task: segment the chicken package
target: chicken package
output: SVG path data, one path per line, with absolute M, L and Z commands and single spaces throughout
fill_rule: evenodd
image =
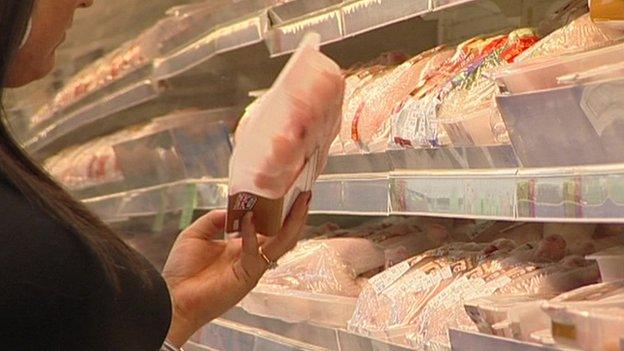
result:
M 453 145 L 460 146 L 484 146 L 498 144 L 497 137 L 491 125 L 492 117 L 497 109 L 494 99 L 498 90 L 494 81 L 487 75 L 495 69 L 513 62 L 517 56 L 538 42 L 539 38 L 532 29 L 519 29 L 502 38 L 500 42 L 490 54 L 483 57 L 459 74 L 453 81 L 450 87 L 450 91 L 444 93 L 439 106 L 436 111 L 436 120 L 443 126 Z
M 614 29 L 606 28 L 598 26 L 591 20 L 589 14 L 585 14 L 567 25 L 552 33 L 540 41 L 531 48 L 518 56 L 516 61 L 520 63 L 527 62 L 534 59 L 551 57 L 568 53 L 583 51 L 597 48 L 612 44 L 624 36 L 624 32 Z
M 473 38 L 459 45 L 453 55 L 427 74 L 416 90 L 407 98 L 393 118 L 392 127 L 393 142 L 397 145 L 403 147 L 436 147 L 446 143 L 446 138 L 441 134 L 434 116 L 440 102 L 440 98 L 444 88 L 449 86 L 458 73 L 489 53 L 499 44 L 499 38 L 491 38 L 486 40 L 479 38 Z
M 610 63 L 618 62 L 621 53 L 617 46 L 611 48 L 607 47 L 616 44 L 624 35 L 624 31 L 601 28 L 591 21 L 588 15 L 583 15 L 569 24 L 552 33 L 518 56 L 513 64 L 494 70 L 490 74 L 503 91 L 516 94 L 559 87 L 556 79 L 560 76 Z
M 342 110 L 342 123 L 340 128 L 339 137 L 345 153 L 350 154 L 360 153 L 361 149 L 353 140 L 353 132 L 352 127 L 360 106 L 367 96 L 369 90 L 375 86 L 375 82 L 382 80 L 393 71 L 394 66 L 374 66 L 363 70 L 349 77 L 346 84 L 345 95 Z
M 359 276 L 367 272 L 384 266 L 385 256 L 382 248 L 370 240 L 362 238 L 330 238 L 332 239 L 310 240 L 298 244 L 296 248 L 278 261 L 278 267 L 267 272 L 260 281 L 259 285 L 270 286 L 277 290 L 297 290 L 329 295 L 357 297 L 361 291 Z
M 400 65 L 387 74 L 374 81 L 367 87 L 365 96 L 361 100 L 357 108 L 351 124 L 351 139 L 361 149 L 365 152 L 383 152 L 388 144 L 389 130 L 389 118 L 399 103 L 405 99 L 418 85 L 431 67 L 436 67 L 451 55 L 451 51 L 440 47 L 436 48 L 420 54 Z
M 339 150 L 346 154 L 354 154 L 360 151 L 357 145 L 353 142 L 351 137 L 352 133 L 351 127 L 358 107 L 365 95 L 367 87 L 371 84 L 379 77 L 383 77 L 384 74 L 390 72 L 391 68 L 403 63 L 406 59 L 399 53 L 389 53 L 379 57 L 375 60 L 361 66 L 352 68 L 346 72 L 344 100 L 342 110 L 342 123 L 340 133 L 333 146 L 334 150 Z
M 565 246 L 561 237 L 544 238 L 537 247 L 525 246 L 519 247 L 508 255 L 504 252 L 494 256 L 463 276 L 431 300 L 423 310 L 415 323 L 417 329 L 409 338 L 412 345 L 419 345 L 425 342 L 434 348 L 438 346 L 449 346 L 448 327 L 452 327 L 476 331 L 477 329 L 464 307 L 464 303 L 472 299 L 499 294 L 553 295 L 595 282 L 598 278 L 594 267 L 588 262 L 579 258 L 556 263 L 565 252 Z
M 76 147 L 72 147 L 45 161 L 44 168 L 58 181 L 69 190 L 76 191 L 123 180 L 124 177 L 113 147 L 116 143 L 145 135 L 153 129 L 150 124 L 132 127 L 91 141 Z
M 355 311 L 348 325 L 349 330 L 371 336 L 389 338 L 396 341 L 408 331 L 424 306 L 429 299 L 450 284 L 462 274 L 476 266 L 482 251 L 486 245 L 482 244 L 454 243 L 427 252 L 407 260 L 371 278 L 359 296 Z
M 226 227 L 228 233 L 239 232 L 242 217 L 249 212 L 253 212 L 256 229 L 259 233 L 269 236 L 277 234 L 299 193 L 311 189 L 314 182 L 325 166 L 330 146 L 339 130 L 341 105 L 343 100 L 344 82 L 339 66 L 319 51 L 320 35 L 311 33 L 305 37 L 296 53 L 292 57 L 270 90 L 263 95 L 244 121 L 238 126 L 235 136 L 235 146 L 230 164 L 228 212 Z

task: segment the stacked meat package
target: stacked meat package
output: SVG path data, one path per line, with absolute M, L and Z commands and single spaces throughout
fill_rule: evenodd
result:
M 541 310 L 541 303 L 578 288 L 601 282 L 600 272 L 595 262 L 585 259 L 586 255 L 622 244 L 624 239 L 621 226 L 539 224 L 395 217 L 383 220 L 373 220 L 349 229 L 341 229 L 332 224 L 307 228 L 307 236 L 319 235 L 302 242 L 278 262 L 279 267 L 266 273 L 255 290 L 242 302 L 242 306 L 252 313 L 298 322 L 305 321 L 347 328 L 354 333 L 385 340 L 419 349 L 447 349 L 449 345 L 448 328 L 456 328 L 513 337 L 512 331 L 505 335 L 499 326 L 491 327 L 509 317 L 507 312 L 519 304 Z M 516 338 L 540 329 L 546 313 L 524 316 L 535 323 L 522 333 L 516 328 Z M 491 312 L 493 304 L 504 311 Z
M 476 37 L 468 40 L 455 47 L 438 47 L 418 55 L 401 63 L 379 61 L 348 71 L 341 131 L 332 148 L 332 154 L 345 154 L 382 152 L 388 148 L 427 148 L 445 146 L 483 146 L 509 143 L 508 133 L 495 101 L 498 92 L 497 79 L 508 68 L 521 75 L 529 67 L 542 64 L 545 60 L 616 44 L 624 35 L 620 28 L 595 23 L 586 12 L 586 2 L 576 1 L 559 12 L 548 23 L 568 23 L 559 29 L 543 27 L 540 31 L 530 28 L 524 28 L 500 35 Z M 541 33 L 555 31 L 542 38 Z

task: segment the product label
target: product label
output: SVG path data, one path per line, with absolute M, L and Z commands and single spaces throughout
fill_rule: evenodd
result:
M 253 221 L 257 232 L 266 236 L 275 236 L 280 230 L 282 223 L 282 215 L 284 203 L 284 199 L 269 199 L 249 193 L 239 193 L 229 196 L 228 203 L 228 211 L 226 223 L 226 233 L 235 233 L 241 231 L 241 222 L 244 216 L 249 212 L 253 212 Z
M 407 260 L 401 263 L 391 267 L 381 274 L 379 274 L 371 278 L 369 281 L 376 293 L 380 293 L 395 282 L 409 270 L 411 266 Z

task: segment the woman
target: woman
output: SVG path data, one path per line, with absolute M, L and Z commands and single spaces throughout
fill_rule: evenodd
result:
M 311 194 L 300 195 L 279 235 L 271 239 L 256 235 L 252 219 L 248 214 L 243 221 L 240 240 L 222 241 L 213 239 L 224 230 L 225 212 L 215 211 L 200 219 L 180 235 L 171 252 L 162 277 L 139 255 L 122 242 L 118 236 L 67 194 L 26 157 L 3 124 L 0 128 L 0 211 L 0 338 L 3 348 L 25 350 L 145 350 L 174 349 L 184 344 L 192 333 L 233 306 L 253 288 L 268 266 L 294 246 L 306 218 Z M 63 40 L 76 8 L 91 6 L 93 0 L 0 0 L 0 84 L 12 87 L 24 85 L 47 74 L 54 65 L 54 52 Z M 340 77 L 329 77 L 335 84 Z

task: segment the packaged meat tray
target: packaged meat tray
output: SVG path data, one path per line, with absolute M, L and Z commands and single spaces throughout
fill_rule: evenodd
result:
M 227 177 L 227 165 L 231 151 L 228 128 L 223 122 L 215 122 L 215 118 L 227 118 L 233 111 L 226 109 L 217 111 L 182 111 L 158 118 L 149 123 L 127 128 L 76 147 L 71 147 L 45 161 L 44 168 L 58 181 L 72 192 L 87 196 L 92 196 L 148 186 L 179 179 L 213 177 Z
M 591 19 L 589 14 L 585 14 L 552 33 L 525 52 L 519 55 L 516 60 L 518 62 L 527 62 L 534 59 L 552 57 L 563 54 L 589 50 L 612 44 L 623 38 L 624 32 L 616 29 L 606 28 L 597 26 Z
M 452 144 L 456 146 L 482 146 L 498 144 L 497 137 L 491 125 L 492 117 L 497 113 L 494 98 L 497 92 L 496 86 L 488 76 L 491 71 L 499 67 L 513 63 L 516 57 L 540 40 L 536 33 L 531 29 L 519 29 L 506 35 L 491 53 L 481 59 L 454 79 L 451 90 L 443 94 L 442 101 L 436 112 L 435 117 L 444 128 Z
M 583 72 L 620 62 L 621 58 L 624 54 L 624 44 L 618 44 L 573 54 L 565 54 L 558 56 L 533 60 L 515 65 L 509 66 L 500 71 L 493 73 L 493 77 L 504 92 L 515 94 L 523 93 L 555 88 L 560 86 L 559 78 L 565 76 Z
M 340 128 L 340 118 L 344 89 L 344 81 L 339 66 L 319 51 L 320 35 L 310 34 L 304 38 L 299 49 L 292 57 L 269 91 L 261 97 L 258 103 L 238 126 L 235 137 L 235 146 L 230 164 L 228 214 L 226 225 L 226 233 L 237 233 L 240 229 L 240 221 L 247 212 L 254 212 L 257 232 L 269 236 L 276 235 L 298 194 L 309 190 L 326 165 L 329 149 Z

